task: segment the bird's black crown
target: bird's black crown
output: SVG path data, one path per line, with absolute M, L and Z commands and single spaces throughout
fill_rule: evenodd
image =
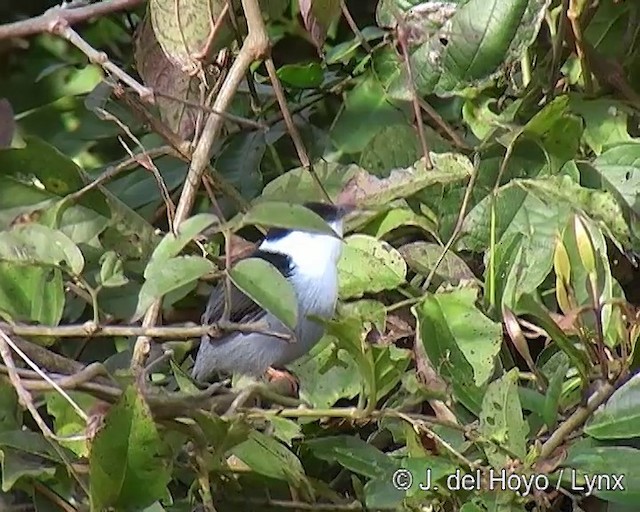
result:
M 351 209 L 350 207 L 342 205 L 333 205 L 328 203 L 314 202 L 308 202 L 303 205 L 321 217 L 327 222 L 332 222 L 338 220 L 346 215 Z
M 324 219 L 328 223 L 336 221 L 342 218 L 351 211 L 353 210 L 353 207 L 348 205 L 333 205 L 328 203 L 314 202 L 308 202 L 303 205 Z M 287 235 L 291 230 L 283 228 L 270 228 L 266 235 L 266 239 L 274 241 Z

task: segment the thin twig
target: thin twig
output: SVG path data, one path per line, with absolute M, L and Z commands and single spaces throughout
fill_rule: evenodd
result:
M 8 324 L 0 323 L 0 329 L 4 329 L 19 336 L 40 337 L 40 336 L 65 338 L 70 337 L 87 337 L 91 338 L 108 337 L 146 336 L 152 338 L 185 339 L 198 338 L 206 334 L 215 339 L 220 336 L 220 331 L 229 332 L 260 333 L 286 340 L 292 339 L 290 335 L 269 330 L 264 322 L 244 323 L 246 324 L 224 321 L 220 321 L 214 324 L 208 325 L 161 326 L 107 325 L 99 325 L 92 322 L 87 322 L 83 324 L 54 326 L 17 324 Z
M 114 166 L 110 166 L 99 176 L 82 188 L 66 196 L 63 201 L 75 202 L 82 196 L 88 192 L 114 178 L 119 174 L 124 171 L 132 169 L 140 165 L 141 154 L 133 154 Z M 145 150 L 146 155 L 150 158 L 166 155 L 171 152 L 170 146 L 161 146 L 161 147 Z
M 331 202 L 331 198 L 327 192 L 312 166 L 298 130 L 289 110 L 282 86 L 277 73 L 275 66 L 271 57 L 268 57 L 265 62 L 266 68 L 273 88 L 289 134 L 293 142 L 300 161 L 302 165 L 310 174 L 327 201 Z
M 419 102 L 420 106 L 426 113 L 449 137 L 454 144 L 461 149 L 470 149 L 470 147 L 444 118 L 426 101 L 419 97 Z
M 139 140 L 132 132 L 129 127 L 125 124 L 116 116 L 101 108 L 97 108 L 96 113 L 106 120 L 111 121 L 118 125 L 139 148 L 141 153 L 137 155 L 139 165 L 149 171 L 153 176 L 157 184 L 166 207 L 169 230 L 175 235 L 174 225 L 172 220 L 175 210 L 175 206 L 172 201 L 166 184 L 160 172 L 149 155 L 146 149 Z M 134 154 L 128 147 L 124 141 L 119 140 L 131 158 L 134 158 Z
M 21 405 L 29 411 L 34 420 L 45 436 L 51 439 L 57 439 L 57 437 L 50 429 L 35 407 L 30 393 L 23 387 L 19 376 L 16 369 L 8 342 L 7 341 L 11 339 L 0 329 L 0 355 L 8 371 L 8 377 L 18 396 Z
M 121 10 L 132 9 L 145 2 L 142 0 L 105 0 L 87 6 L 70 9 L 64 9 L 59 6 L 49 9 L 42 15 L 25 20 L 7 24 L 0 25 L 0 40 L 10 38 L 15 38 L 24 37 L 49 31 L 51 24 L 57 20 L 62 20 L 69 25 L 73 25 L 87 20 L 92 18 L 114 13 Z
M 415 85 L 411 63 L 411 57 L 408 48 L 407 39 L 407 35 L 401 23 L 398 23 L 398 40 L 400 44 L 406 65 L 407 72 L 407 76 L 412 97 L 412 104 L 414 112 L 415 120 L 426 168 L 429 170 L 433 168 L 433 164 L 430 157 L 429 150 L 425 135 L 419 100 Z
M 155 96 L 165 98 L 208 113 L 214 113 L 222 117 L 231 122 L 254 129 L 267 130 L 269 126 L 261 122 L 235 115 L 227 112 L 219 111 L 196 102 L 177 97 L 164 93 L 158 91 L 154 91 Z
M 585 92 L 589 95 L 593 93 L 593 84 L 591 72 L 591 68 L 589 64 L 589 59 L 584 47 L 585 42 L 583 37 L 583 33 L 581 25 L 581 20 L 582 8 L 577 0 L 571 0 L 567 12 L 567 16 L 570 22 L 574 37 L 576 53 L 580 61 L 585 87 Z
M 345 0 L 340 0 L 340 4 L 343 15 L 352 31 L 360 43 L 367 53 L 371 54 L 373 51 L 367 40 L 364 37 L 362 33 L 359 29 L 355 21 L 351 15 L 346 4 Z
M 98 64 L 136 92 L 143 101 L 150 103 L 154 103 L 153 90 L 140 83 L 109 60 L 107 54 L 96 50 L 79 36 L 69 25 L 64 18 L 55 18 L 51 23 L 49 27 L 49 31 L 64 38 L 74 45 L 88 57 L 90 61 Z

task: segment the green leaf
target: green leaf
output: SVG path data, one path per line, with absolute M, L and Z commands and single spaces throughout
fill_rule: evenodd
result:
M 565 488 L 573 492 L 586 492 L 587 486 L 583 477 L 587 476 L 593 481 L 596 477 L 596 484 L 592 491 L 594 495 L 606 501 L 637 506 L 638 500 L 640 500 L 640 472 L 637 462 L 640 456 L 640 450 L 629 447 L 619 446 L 611 446 L 601 447 L 578 443 L 569 449 L 567 458 L 562 464 L 566 469 L 562 473 L 562 479 Z M 614 487 L 613 475 L 622 476 L 621 482 L 623 489 Z
M 585 434 L 600 440 L 640 437 L 640 402 L 637 398 L 640 394 L 640 378 L 633 377 L 619 388 L 604 405 L 597 410 L 585 427 Z
M 324 74 L 321 66 L 316 62 L 306 63 L 308 64 L 297 65 L 291 64 L 280 67 L 277 71 L 278 77 L 286 84 L 293 87 L 302 89 L 309 88 L 316 88 L 322 85 L 324 78 Z
M 640 185 L 640 167 L 637 162 L 640 157 L 640 144 L 628 143 L 613 147 L 603 153 L 591 163 L 597 173 L 600 182 L 594 185 L 604 187 L 615 194 L 631 211 L 640 214 L 640 206 L 637 200 L 637 192 Z
M 394 345 L 390 345 L 385 347 L 373 346 L 371 348 L 373 355 L 376 386 L 376 399 L 379 400 L 389 393 L 400 381 L 405 374 L 411 360 L 411 351 L 399 348 Z
M 86 421 L 78 415 L 76 411 L 64 397 L 58 393 L 50 393 L 46 395 L 47 411 L 54 419 L 55 434 L 61 437 L 84 435 L 86 428 Z M 90 410 L 95 404 L 98 399 L 84 393 L 69 391 L 68 394 L 81 409 L 86 411 Z M 87 457 L 89 453 L 88 444 L 86 440 L 78 441 L 60 441 L 61 445 L 66 446 L 80 457 Z
M 303 466 L 300 461 L 291 451 L 275 440 L 258 431 L 252 430 L 247 440 L 231 449 L 232 453 L 257 473 L 268 477 L 287 481 L 297 488 L 310 492 L 310 486 L 305 475 Z
M 413 126 L 405 122 L 389 125 L 384 125 L 370 141 L 361 153 L 359 164 L 377 176 L 386 177 L 392 169 L 405 168 L 414 164 L 422 155 L 418 134 Z M 437 132 L 428 126 L 424 126 L 425 136 L 429 142 L 430 150 L 439 153 L 451 150 L 451 145 L 442 139 Z
M 524 419 L 518 395 L 518 369 L 513 369 L 499 379 L 489 384 L 482 402 L 482 410 L 480 416 L 480 430 L 485 437 L 491 439 L 517 456 L 522 461 L 526 454 L 526 443 L 528 432 L 528 427 Z M 488 460 L 495 469 L 504 468 L 509 456 L 492 444 L 486 444 L 485 449 Z
M 474 340 L 475 349 L 481 352 L 485 358 L 484 363 L 475 370 L 457 343 L 458 336 L 462 334 L 470 341 L 474 339 L 474 326 L 470 324 L 468 319 L 463 319 L 459 317 L 461 303 L 468 302 L 464 291 L 462 296 L 458 296 L 454 293 L 452 298 L 447 298 L 448 294 L 430 295 L 422 302 L 414 307 L 412 311 L 418 322 L 417 333 L 429 359 L 434 367 L 439 369 L 439 374 L 451 385 L 455 397 L 471 411 L 476 414 L 480 413 L 484 386 L 477 386 L 475 378 L 483 374 L 492 367 L 486 365 L 490 362 L 489 356 L 493 348 L 488 351 L 481 350 L 485 340 L 478 338 Z
M 633 141 L 627 130 L 629 116 L 633 113 L 633 110 L 623 103 L 609 98 L 586 99 L 578 96 L 571 96 L 571 109 L 582 117 L 585 123 L 583 138 L 596 155 L 601 155 L 605 148 Z
M 251 225 L 255 224 L 288 229 L 294 229 L 329 234 L 336 236 L 333 230 L 322 217 L 302 205 L 279 202 L 259 202 L 252 206 L 250 210 L 243 216 L 242 222 L 246 225 Z
M 273 436 L 281 441 L 291 447 L 294 439 L 303 437 L 301 427 L 298 423 L 286 418 L 276 416 L 272 416 L 269 421 L 273 427 Z
M 525 315 L 530 315 L 535 318 L 537 325 L 543 328 L 560 349 L 567 354 L 571 361 L 577 368 L 584 382 L 589 382 L 588 373 L 588 365 L 586 354 L 576 347 L 572 341 L 560 328 L 553 320 L 543 306 L 531 295 L 525 294 L 520 299 L 517 310 L 515 312 L 518 316 Z
M 341 11 L 339 0 L 299 0 L 299 5 L 304 25 L 311 36 L 312 40 L 318 49 L 321 49 L 325 40 L 327 31 L 331 24 L 339 18 Z
M 555 370 L 549 382 L 549 385 L 544 400 L 543 418 L 549 429 L 551 430 L 555 427 L 559 412 L 560 400 L 562 393 L 562 389 L 569 367 L 569 362 L 565 359 Z
M 405 282 L 407 269 L 406 264 L 399 252 L 386 242 L 378 240 L 370 236 L 357 234 L 348 237 L 345 241 L 341 259 L 338 266 L 341 298 L 361 297 L 364 293 L 374 293 L 389 289 L 393 289 Z
M 405 120 L 403 114 L 389 103 L 382 85 L 373 74 L 369 73 L 365 78 L 348 93 L 345 102 L 345 107 L 334 124 L 331 134 L 332 139 L 340 150 L 346 153 L 358 153 L 364 150 L 371 140 L 386 126 L 394 124 L 402 124 Z
M 178 256 L 184 247 L 203 231 L 213 225 L 219 222 L 219 218 L 212 214 L 205 213 L 194 215 L 179 225 L 177 236 L 170 232 L 165 235 L 152 254 L 152 260 L 158 261 L 165 261 L 171 258 Z
M 356 317 L 346 318 L 342 317 L 337 320 L 333 320 L 326 322 L 327 334 L 335 337 L 337 346 L 346 350 L 357 363 L 359 372 L 362 378 L 362 389 L 367 399 L 371 402 L 375 402 L 377 398 L 377 393 L 375 373 L 375 365 L 373 355 L 371 349 L 365 341 L 365 337 L 366 333 L 363 328 L 361 319 Z
M 2 492 L 9 492 L 23 476 L 28 483 L 29 480 L 42 478 L 47 479 L 55 477 L 57 466 L 50 461 L 40 459 L 22 451 L 4 447 L 0 451 L 2 482 Z
M 267 184 L 262 193 L 261 198 L 270 201 L 290 201 L 293 196 L 300 201 L 317 201 L 324 200 L 323 194 L 308 169 L 302 167 L 288 171 Z M 320 161 L 313 164 L 316 176 L 334 202 L 347 183 L 360 168 L 354 165 L 347 166 L 331 162 Z
M 70 204 L 68 195 L 83 188 L 89 179 L 73 160 L 42 140 L 32 136 L 24 138 L 27 144 L 25 148 L 14 148 L 0 151 L 0 205 L 0 226 L 9 226 L 15 218 L 24 215 L 42 214 L 42 219 L 52 216 L 48 223 L 52 227 L 56 227 L 76 243 L 86 243 L 93 240 L 107 228 L 121 239 L 126 239 L 127 243 L 123 248 L 137 257 L 150 254 L 157 241 L 153 226 L 128 207 L 117 197 L 101 185 L 81 195 L 76 204 Z M 67 138 L 69 132 L 63 132 Z
M 431 297 L 438 305 L 446 321 L 447 327 L 465 358 L 473 369 L 475 386 L 481 387 L 488 381 L 494 371 L 495 359 L 499 352 L 502 341 L 502 328 L 500 324 L 492 321 L 479 311 L 475 305 L 477 298 L 477 290 L 470 288 L 461 288 L 450 293 L 436 294 Z
M 252 198 L 258 195 L 263 188 L 263 179 L 261 171 L 261 164 L 267 149 L 265 133 L 260 130 L 250 132 L 240 132 L 230 136 L 229 141 L 216 158 L 214 168 L 232 184 L 245 198 Z
M 407 226 L 412 226 L 419 227 L 427 233 L 432 234 L 437 233 L 437 226 L 433 220 L 418 214 L 408 208 L 393 208 L 377 216 L 368 223 L 362 231 L 367 234 L 376 238 L 381 238 L 392 231 L 399 228 Z
M 22 410 L 19 406 L 17 394 L 12 385 L 4 381 L 0 383 L 0 433 L 14 430 L 19 431 L 22 424 Z
M 129 282 L 127 278 L 124 274 L 124 268 L 122 260 L 120 259 L 115 251 L 107 251 L 101 256 L 99 261 L 101 265 L 98 282 L 101 286 L 109 288 L 122 286 Z
M 435 92 L 438 96 L 458 93 L 469 87 L 479 86 L 503 72 L 511 62 L 518 60 L 537 35 L 548 2 L 535 0 L 469 0 L 452 12 L 445 12 L 445 8 L 417 11 L 411 22 L 412 42 L 409 49 L 411 66 L 416 88 L 420 96 Z M 376 69 L 394 98 L 408 100 L 409 96 L 406 65 L 398 56 L 390 53 L 384 57 L 387 61 L 383 66 L 377 61 Z M 407 11 L 414 3 L 401 0 L 386 0 L 378 4 L 377 17 L 379 24 L 395 26 L 395 19 L 403 11 Z M 399 23 L 408 24 L 406 18 Z M 443 23 L 450 17 L 449 23 Z
M 8 231 L 0 232 L 0 260 L 24 264 L 34 264 L 62 266 L 62 262 L 73 274 L 78 275 L 82 272 L 84 265 L 84 259 L 81 252 L 73 241 L 61 232 L 39 224 L 20 224 Z
M 61 454 L 69 460 L 73 460 L 73 453 L 64 448 L 54 448 L 53 444 L 49 441 L 41 434 L 27 430 L 8 430 L 4 432 L 0 432 L 0 448 L 10 448 L 27 453 L 57 464 L 61 464 L 65 461 L 61 458 Z
M 91 508 L 96 511 L 111 507 L 118 509 L 140 509 L 150 505 L 165 495 L 167 485 L 171 478 L 170 459 L 163 457 L 164 446 L 149 409 L 141 394 L 134 387 L 129 386 L 119 401 L 109 411 L 104 420 L 104 425 L 95 436 L 90 455 L 90 486 Z
M 359 372 L 358 365 L 347 351 L 343 349 L 337 349 L 330 337 L 326 337 L 317 344 L 308 355 L 290 364 L 289 368 L 293 371 L 300 381 L 300 397 L 317 408 L 324 408 L 333 406 L 341 398 L 352 399 L 362 390 L 362 384 L 352 377 Z
M 345 468 L 369 478 L 373 478 L 383 473 L 387 470 L 396 468 L 396 463 L 384 453 L 370 444 L 357 437 L 342 435 L 338 436 L 331 436 L 305 441 L 305 446 L 312 450 L 315 456 L 330 463 L 336 462 Z
M 8 320 L 37 323 L 51 326 L 58 325 L 62 317 L 65 301 L 62 273 L 59 269 L 42 267 L 22 266 L 7 262 L 0 262 L 0 315 Z
M 224 2 L 217 0 L 190 0 L 175 4 L 171 1 L 161 0 L 152 0 L 149 5 L 149 13 L 153 27 L 153 31 L 164 53 L 174 65 L 187 70 L 197 69 L 197 63 L 196 55 L 206 49 L 210 50 L 206 57 L 210 58 L 233 40 L 233 30 L 229 15 L 219 22 L 213 40 L 209 41 L 211 35 L 224 6 Z
M 145 270 L 145 281 L 139 293 L 137 307 L 132 321 L 136 321 L 143 315 L 153 302 L 171 292 L 187 285 L 195 283 L 199 278 L 215 270 L 213 263 L 204 258 L 196 256 L 182 256 L 160 261 L 151 261 Z
M 399 251 L 411 269 L 425 276 L 429 275 L 442 253 L 443 247 L 437 244 L 419 241 L 399 247 Z M 434 284 L 439 285 L 443 282 L 454 286 L 460 283 L 460 281 L 475 281 L 475 276 L 466 263 L 458 255 L 451 251 L 447 251 L 434 276 L 436 279 Z
M 252 299 L 260 306 L 280 320 L 286 326 L 293 330 L 296 326 L 298 321 L 297 300 L 292 286 L 286 278 L 271 264 L 261 258 L 247 258 L 239 261 L 230 271 L 229 275 L 234 284 L 244 293 Z

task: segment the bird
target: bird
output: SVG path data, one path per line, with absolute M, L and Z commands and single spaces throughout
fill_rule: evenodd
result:
M 263 259 L 273 265 L 291 284 L 298 304 L 298 321 L 293 332 L 273 315 L 262 308 L 231 283 L 229 321 L 242 323 L 263 321 L 267 327 L 266 332 L 230 332 L 217 339 L 211 339 L 208 333 L 202 336 L 191 375 L 196 381 L 210 382 L 214 375 L 222 373 L 274 378 L 288 375 L 279 369 L 308 353 L 324 334 L 324 326 L 313 317 L 330 319 L 334 314 L 338 296 L 338 262 L 342 252 L 345 216 L 355 209 L 352 205 L 334 205 L 326 203 L 308 202 L 303 205 L 323 218 L 334 231 L 336 235 L 280 228 L 270 228 L 258 248 L 250 257 Z M 225 305 L 225 282 L 220 282 L 212 291 L 202 317 L 202 324 L 207 325 L 219 321 L 223 316 Z M 270 336 L 268 332 L 293 334 L 293 340 Z

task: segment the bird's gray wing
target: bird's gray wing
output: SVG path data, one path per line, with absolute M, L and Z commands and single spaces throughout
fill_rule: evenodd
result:
M 256 322 L 262 319 L 266 314 L 265 310 L 237 288 L 234 284 L 230 282 L 231 291 L 230 296 L 230 310 L 229 321 L 236 323 L 243 323 Z M 225 307 L 225 289 L 226 285 L 225 280 L 221 280 L 214 288 L 209 298 L 205 311 L 202 316 L 202 323 L 206 325 L 214 323 L 222 319 Z

